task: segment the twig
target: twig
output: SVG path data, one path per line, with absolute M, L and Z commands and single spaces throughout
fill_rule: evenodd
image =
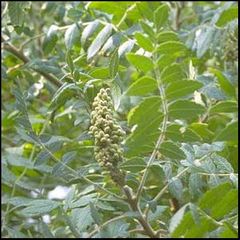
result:
M 161 132 L 158 139 L 154 149 L 151 155 L 147 164 L 147 167 L 145 168 L 143 176 L 140 182 L 139 187 L 137 191 L 137 199 L 139 199 L 140 195 L 145 184 L 147 178 L 148 170 L 152 164 L 157 154 L 159 148 L 164 139 L 167 126 L 168 116 L 167 104 L 165 96 L 165 91 L 161 83 L 160 74 L 158 67 L 156 67 L 154 72 L 155 72 L 156 79 L 157 81 L 160 94 L 162 102 L 164 118 L 163 119 L 162 127 Z M 155 62 L 157 57 L 155 54 L 154 57 Z
M 223 222 L 219 222 L 212 217 L 210 216 L 203 210 L 199 207 L 197 208 L 199 212 L 200 212 L 207 218 L 212 221 L 215 225 L 219 226 L 223 226 L 224 225 Z
M 136 3 L 134 4 L 128 8 L 125 12 L 123 16 L 120 20 L 116 26 L 118 29 L 120 26 L 125 20 L 129 11 L 133 10 L 136 6 Z
M 13 187 L 11 193 L 11 198 L 14 196 L 16 188 L 17 183 L 23 178 L 26 173 L 28 169 L 28 167 L 25 167 L 21 174 L 15 181 L 13 184 Z M 7 221 L 6 218 L 10 211 L 11 213 L 12 209 L 10 209 L 10 201 L 9 201 L 6 208 L 6 211 L 3 223 L 2 225 L 2 229 L 3 229 L 5 224 L 6 224 Z M 45 122 L 41 130 L 40 134 L 43 134 L 46 129 L 47 126 L 49 122 L 49 117 L 48 117 Z M 32 161 L 36 150 L 36 145 L 34 145 L 31 152 L 29 159 L 30 163 Z
M 127 215 L 120 215 L 122 216 L 118 216 L 109 220 L 105 222 L 100 226 L 96 229 L 94 230 L 90 233 L 89 232 L 88 238 L 90 238 L 101 229 L 105 227 L 107 225 L 115 221 L 128 217 Z
M 148 221 L 147 221 L 140 208 L 138 205 L 138 199 L 134 196 L 133 195 L 130 188 L 126 185 L 125 185 L 122 190 L 123 190 L 126 196 L 127 196 L 127 200 L 126 200 L 130 206 L 132 210 L 138 213 L 139 213 L 139 217 L 137 217 L 137 219 L 142 226 L 145 232 L 145 234 L 152 238 L 154 238 L 156 237 L 156 233 L 155 232 L 152 228 Z
M 8 2 L 6 1 L 4 2 L 5 4 L 4 8 L 1 14 L 2 17 L 1 18 L 3 21 L 3 18 L 7 11 L 8 7 Z
M 157 195 L 152 201 L 157 201 L 165 192 L 168 188 L 170 184 L 170 182 L 168 182 L 161 190 Z M 177 178 L 181 176 L 191 168 L 189 167 L 185 168 L 185 169 L 175 176 Z
M 53 154 L 45 145 L 41 143 L 42 148 L 49 153 L 52 158 L 55 162 L 59 163 L 63 166 L 67 168 L 69 170 L 77 177 L 79 177 L 79 173 L 75 170 L 64 163 L 56 157 Z M 84 176 L 83 175 L 82 179 L 98 188 L 119 200 L 123 200 L 123 198 L 109 191 L 98 184 L 95 183 L 86 177 Z
M 210 173 L 198 172 L 197 174 L 209 176 L 215 175 L 218 176 L 230 176 L 231 174 L 238 175 L 238 173 Z
M 155 197 L 152 201 L 157 201 L 165 192 L 168 188 L 168 187 L 170 184 L 170 182 L 168 182 Z M 176 178 L 180 177 L 186 173 L 191 167 L 192 166 L 190 166 L 186 168 L 180 172 L 175 176 Z M 210 153 L 206 155 L 199 159 L 199 161 L 205 160 L 204 159 L 212 154 L 213 153 Z
M 26 64 L 31 61 L 30 60 L 27 56 L 25 56 L 23 52 L 18 49 L 10 43 L 6 42 L 4 42 L 3 45 L 3 49 L 11 53 L 24 62 L 24 64 Z M 58 87 L 62 86 L 62 81 L 61 83 L 58 79 L 51 75 L 41 70 L 32 69 L 44 77 L 50 82 L 56 86 Z M 2 40 L 4 40 L 3 37 Z

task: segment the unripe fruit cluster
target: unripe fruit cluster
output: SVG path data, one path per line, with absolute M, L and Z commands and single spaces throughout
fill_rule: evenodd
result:
M 118 168 L 118 163 L 122 161 L 123 150 L 120 146 L 120 143 L 123 139 L 125 133 L 117 123 L 113 115 L 113 107 L 112 100 L 110 96 L 110 88 L 104 89 L 103 87 L 96 96 L 92 105 L 91 120 L 91 126 L 89 130 L 90 134 L 94 135 L 95 143 L 95 147 L 94 152 L 96 160 L 99 162 L 100 166 L 109 171 L 113 181 L 121 185 L 124 180 L 124 175 Z

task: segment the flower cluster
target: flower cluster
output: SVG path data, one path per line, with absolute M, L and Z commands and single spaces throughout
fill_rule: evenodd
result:
M 124 182 L 124 173 L 118 169 L 118 163 L 122 161 L 123 149 L 119 146 L 122 140 L 125 133 L 117 123 L 113 115 L 113 107 L 112 100 L 110 96 L 110 88 L 104 89 L 103 87 L 99 92 L 95 98 L 92 106 L 91 119 L 91 126 L 89 132 L 94 136 L 95 142 L 95 147 L 94 152 L 96 160 L 99 162 L 100 166 L 109 171 L 110 175 L 114 182 L 122 186 Z

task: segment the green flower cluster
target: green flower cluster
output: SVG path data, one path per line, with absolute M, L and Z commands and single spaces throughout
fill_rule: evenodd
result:
M 104 89 L 103 87 L 96 96 L 92 105 L 91 120 L 91 126 L 89 130 L 90 134 L 94 135 L 95 143 L 95 147 L 94 152 L 96 160 L 99 162 L 100 166 L 109 171 L 110 175 L 114 182 L 122 186 L 124 182 L 124 173 L 118 169 L 118 163 L 123 160 L 123 149 L 119 146 L 122 140 L 125 133 L 117 123 L 113 115 L 113 105 L 112 100 L 110 96 L 110 88 Z

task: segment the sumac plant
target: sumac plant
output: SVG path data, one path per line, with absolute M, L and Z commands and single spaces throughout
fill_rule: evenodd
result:
M 131 1 L 110 2 L 92 1 L 55 1 L 37 2 L 6 1 L 1 4 L 2 18 L 2 171 L 2 218 L 1 233 L 4 238 L 220 238 L 238 238 L 237 190 L 238 182 L 238 119 L 237 88 L 238 66 L 238 5 L 236 1 Z

